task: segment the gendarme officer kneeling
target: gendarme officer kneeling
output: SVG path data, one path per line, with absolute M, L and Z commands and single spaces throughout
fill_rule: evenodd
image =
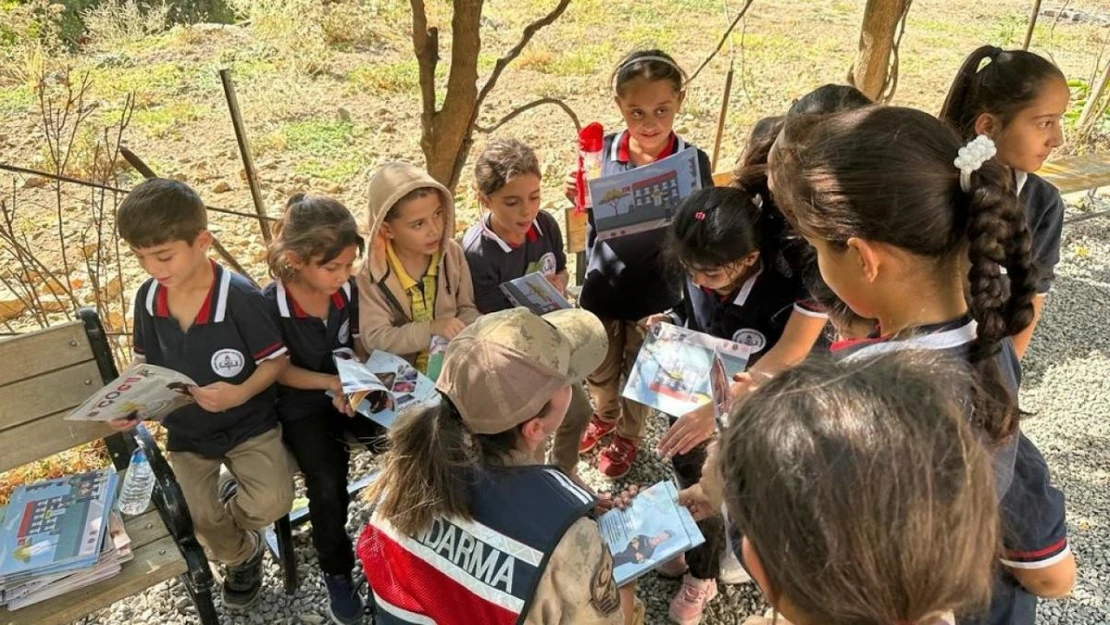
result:
M 390 433 L 391 447 L 384 470 L 368 495 L 377 507 L 358 542 L 358 550 L 376 605 L 375 622 L 380 625 L 411 624 L 465 625 L 618 624 L 638 618 L 631 586 L 619 591 L 612 578 L 612 559 L 591 516 L 597 500 L 554 466 L 535 465 L 535 452 L 563 421 L 571 396 L 571 387 L 597 368 L 606 353 L 608 339 L 598 318 L 583 310 L 562 310 L 540 317 L 521 307 L 483 316 L 450 342 L 437 386 L 443 397 L 439 406 L 401 418 Z

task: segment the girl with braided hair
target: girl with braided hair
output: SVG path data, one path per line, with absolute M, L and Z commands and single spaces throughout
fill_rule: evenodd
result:
M 1033 321 L 1014 337 L 1015 349 L 1020 359 L 1024 354 L 1055 278 L 1054 268 L 1059 259 L 1064 212 L 1064 204 L 1058 190 L 1050 183 L 1035 174 L 1052 152 L 1063 143 L 1061 119 L 1069 104 L 1070 93 L 1064 74 L 1048 60 L 1025 50 L 1005 51 L 995 46 L 983 46 L 970 53 L 960 68 L 940 112 L 940 118 L 950 124 L 968 141 L 980 134 L 991 138 L 997 146 L 997 161 L 1011 170 L 1014 193 L 1018 195 L 1032 238 L 1032 260 L 1037 271 Z
M 833 355 L 850 360 L 898 350 L 928 349 L 948 352 L 967 360 L 969 377 L 967 405 L 971 424 L 992 455 L 996 493 L 1001 501 L 1004 552 L 989 615 L 961 615 L 965 622 L 1034 623 L 1036 598 L 1066 595 L 1074 582 L 1075 564 L 1067 545 L 1063 495 L 1051 485 L 1042 454 L 1020 433 L 1017 397 L 1020 369 L 1012 338 L 1031 324 L 1036 283 L 1030 254 L 1031 240 L 1025 216 L 1012 190 L 1010 172 L 993 158 L 994 144 L 982 137 L 966 148 L 958 134 L 936 118 L 912 109 L 882 105 L 819 118 L 801 116 L 789 118 L 770 155 L 771 185 L 777 203 L 792 226 L 814 247 L 823 281 L 858 315 L 878 320 L 878 331 L 868 338 L 834 344 Z

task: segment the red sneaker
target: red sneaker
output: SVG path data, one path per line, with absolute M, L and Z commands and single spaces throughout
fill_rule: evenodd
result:
M 583 454 L 590 451 L 615 428 L 615 424 L 606 422 L 600 419 L 596 413 L 591 418 L 589 423 L 580 441 L 579 453 Z
M 619 479 L 628 474 L 635 459 L 638 448 L 639 440 L 626 438 L 618 434 L 613 436 L 611 442 L 601 451 L 598 469 L 603 476 L 609 479 Z

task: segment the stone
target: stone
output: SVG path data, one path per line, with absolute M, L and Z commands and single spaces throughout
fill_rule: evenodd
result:
M 30 176 L 24 180 L 22 188 L 27 189 L 32 189 L 45 187 L 49 182 L 48 178 L 40 176 Z
M 230 184 L 226 181 L 219 181 L 211 189 L 213 193 L 223 193 L 227 192 L 231 190 Z
M 350 123 L 352 120 L 351 113 L 347 109 L 343 107 L 339 107 L 337 110 L 337 115 L 339 120 L 343 122 Z

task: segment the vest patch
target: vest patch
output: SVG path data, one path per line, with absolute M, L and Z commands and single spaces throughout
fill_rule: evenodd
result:
M 765 348 L 767 341 L 766 336 L 760 331 L 748 328 L 736 331 L 733 335 L 732 341 L 739 344 L 749 346 L 753 354 L 761 351 Z
M 419 540 L 440 557 L 450 562 L 484 584 L 510 594 L 512 593 L 516 558 L 477 539 L 473 535 L 442 519 L 436 519 Z
M 245 358 L 241 351 L 233 349 L 222 349 L 214 353 L 211 359 L 211 367 L 214 373 L 224 378 L 232 378 L 239 374 L 245 367 Z

